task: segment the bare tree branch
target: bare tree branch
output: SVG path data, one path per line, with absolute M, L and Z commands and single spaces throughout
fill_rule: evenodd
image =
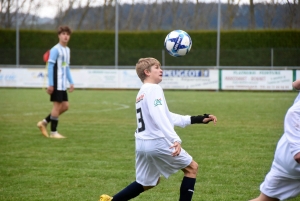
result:
M 250 24 L 249 28 L 252 29 L 256 28 L 255 27 L 255 20 L 254 5 L 253 0 L 250 0 L 249 8 L 250 20 Z
M 90 5 L 92 2 L 92 0 L 87 0 L 86 4 L 84 8 L 83 13 L 81 16 L 77 26 L 77 30 L 80 30 L 80 28 L 84 19 L 86 16 L 89 10 L 90 6 Z

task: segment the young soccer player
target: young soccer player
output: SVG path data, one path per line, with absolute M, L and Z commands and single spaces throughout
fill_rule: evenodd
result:
M 124 189 L 112 197 L 104 194 L 100 196 L 100 201 L 127 201 L 137 196 L 141 193 L 154 187 L 160 182 L 160 174 L 167 178 L 172 174 L 176 173 L 178 170 L 182 170 L 184 174 L 180 189 L 180 201 L 191 201 L 193 196 L 197 173 L 198 169 L 198 165 L 186 151 L 181 146 L 181 139 L 174 130 L 174 126 L 186 127 L 186 125 L 200 123 L 208 123 L 212 120 L 216 125 L 217 119 L 214 115 L 208 114 L 193 116 L 184 116 L 170 112 L 162 89 L 159 84 L 162 80 L 163 73 L 160 62 L 154 58 L 141 58 L 136 65 L 136 71 L 143 84 L 138 93 L 136 99 L 136 108 L 137 128 L 135 132 L 136 158 L 136 180 Z
M 273 201 L 286 200 L 300 195 L 300 92 L 295 100 L 293 104 L 288 110 L 285 116 L 284 123 L 284 132 L 279 141 L 277 145 L 272 165 L 270 170 L 260 187 L 261 194 L 256 198 L 250 201 Z M 293 87 L 298 90 L 300 90 L 300 78 L 293 83 Z
M 45 137 L 56 138 L 66 138 L 57 132 L 57 128 L 59 117 L 61 114 L 68 110 L 69 107 L 67 91 L 67 80 L 70 84 L 69 92 L 72 92 L 74 89 L 74 85 L 71 74 L 69 64 L 70 66 L 70 50 L 67 45 L 70 39 L 71 33 L 71 29 L 67 26 L 60 26 L 58 29 L 58 33 L 59 43 L 54 46 L 50 51 L 50 55 L 48 61 L 48 85 L 47 92 L 50 96 L 50 101 L 54 103 L 50 114 L 43 120 L 38 122 L 37 125 L 40 130 Z M 46 127 L 49 122 L 51 122 L 51 132 L 49 136 Z

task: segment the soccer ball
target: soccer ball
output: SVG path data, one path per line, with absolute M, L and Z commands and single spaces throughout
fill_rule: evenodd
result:
M 190 50 L 192 46 L 192 41 L 190 36 L 185 31 L 181 30 L 175 30 L 171 32 L 166 36 L 164 43 L 165 48 L 170 55 L 174 57 L 178 57 L 185 56 Z

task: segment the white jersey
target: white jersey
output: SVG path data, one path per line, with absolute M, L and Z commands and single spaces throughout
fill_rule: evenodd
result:
M 67 86 L 67 72 L 68 74 L 67 68 L 69 68 L 70 62 L 70 51 L 69 47 L 64 47 L 58 43 L 58 44 L 53 47 L 50 51 L 50 55 L 48 61 L 50 63 L 54 64 L 54 67 L 51 75 L 49 75 L 49 80 L 50 78 L 52 79 L 48 82 L 51 83 L 58 90 L 66 90 Z
M 284 133 L 278 143 L 277 146 L 273 163 L 272 168 L 276 170 L 280 175 L 290 178 L 300 179 L 300 164 L 297 163 L 294 158 L 295 155 L 300 152 L 300 92 L 292 105 L 288 110 L 285 117 L 284 124 Z
M 177 114 L 171 113 L 168 108 L 164 95 L 163 91 L 160 85 L 156 84 L 144 83 L 137 94 L 136 104 L 137 129 L 135 133 L 135 137 L 139 139 L 145 139 L 143 140 L 151 139 L 166 138 L 172 143 L 177 142 L 181 143 L 181 139 L 174 130 L 174 126 L 184 127 L 187 125 L 191 124 L 190 116 L 184 116 Z

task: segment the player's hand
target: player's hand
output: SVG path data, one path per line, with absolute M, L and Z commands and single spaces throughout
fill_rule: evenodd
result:
M 299 164 L 300 164 L 300 152 L 298 153 L 294 156 L 295 161 Z
M 54 89 L 54 87 L 53 86 L 49 86 L 47 89 L 47 93 L 50 95 L 53 93 Z
M 71 84 L 69 90 L 69 92 L 73 92 L 74 90 L 74 86 L 75 85 Z
M 181 144 L 179 142 L 175 142 L 170 148 L 170 149 L 174 148 L 175 149 L 173 153 L 172 152 L 172 156 L 178 156 L 180 154 L 181 150 Z
M 212 116 L 210 113 L 209 118 L 205 118 L 203 119 L 203 123 L 208 123 L 212 121 L 213 121 L 214 125 L 216 125 L 217 119 L 217 117 L 213 115 Z

